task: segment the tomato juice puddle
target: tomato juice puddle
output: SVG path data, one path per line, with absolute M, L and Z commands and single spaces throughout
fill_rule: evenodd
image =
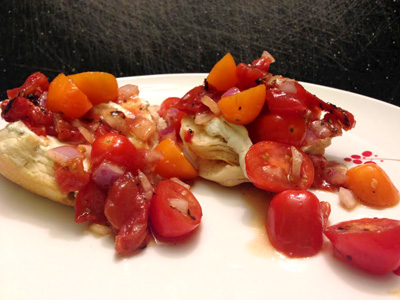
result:
M 277 254 L 277 252 L 270 243 L 265 226 L 268 208 L 273 196 L 271 193 L 258 189 L 251 184 L 246 183 L 236 187 L 248 209 L 248 214 L 250 214 L 250 225 L 253 229 L 254 235 L 253 239 L 248 242 L 248 248 L 251 253 L 259 257 L 271 257 Z

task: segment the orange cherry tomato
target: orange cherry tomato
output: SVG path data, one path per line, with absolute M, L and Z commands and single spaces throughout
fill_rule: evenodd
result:
M 47 101 L 47 106 L 51 111 L 56 112 L 61 112 L 66 117 L 72 119 L 82 117 L 86 112 L 90 110 L 93 106 L 84 93 L 65 75 L 61 73 L 51 82 L 48 90 Z
M 181 179 L 190 179 L 199 176 L 196 170 L 184 155 L 181 150 L 175 142 L 171 139 L 165 139 L 159 143 L 155 149 L 163 153 L 164 158 L 160 161 L 158 163 L 156 167 L 155 172 L 165 178 L 177 177 Z
M 246 125 L 254 121 L 261 111 L 263 107 L 265 101 L 266 89 L 265 85 L 258 85 L 258 86 L 251 88 L 239 93 L 230 96 L 224 97 L 218 102 L 218 105 L 222 114 L 225 119 L 231 123 L 242 125 Z
M 399 202 L 399 193 L 398 191 L 388 176 L 382 168 L 375 164 L 370 163 L 354 167 L 348 170 L 346 174 L 347 178 L 346 185 L 359 199 L 367 205 L 382 207 L 387 207 L 395 205 Z
M 75 84 L 88 98 L 90 102 L 94 105 L 105 102 L 115 101 L 118 96 L 118 84 L 115 76 L 109 73 L 101 72 L 84 72 L 68 76 L 68 78 L 72 79 Z
M 209 85 L 220 91 L 225 91 L 233 87 L 236 83 L 236 64 L 231 54 L 227 53 L 223 58 L 216 63 L 208 75 L 206 79 Z

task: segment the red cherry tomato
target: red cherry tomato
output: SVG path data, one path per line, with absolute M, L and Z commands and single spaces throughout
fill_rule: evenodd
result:
M 139 185 L 139 180 L 130 173 L 128 172 L 114 182 L 114 183 L 109 191 L 105 205 L 105 215 L 113 227 L 119 229 L 132 218 L 141 211 L 141 207 L 147 202 L 141 192 Z
M 150 212 L 150 219 L 153 232 L 155 233 L 157 237 L 165 239 L 178 239 L 186 236 L 192 232 L 199 226 L 202 216 L 202 210 L 200 205 L 192 193 L 182 185 L 171 180 L 164 180 L 159 185 L 152 200 Z
M 78 192 L 75 203 L 75 221 L 78 223 L 82 223 L 87 221 L 102 224 L 106 223 L 106 218 L 104 214 L 104 207 L 107 195 L 107 191 L 100 188 L 92 181 L 89 181 L 89 183 L 81 189 Z
M 245 90 L 255 86 L 259 84 L 258 81 L 265 77 L 267 73 L 263 71 L 256 66 L 251 65 L 243 63 L 239 63 L 236 68 L 237 86 L 240 90 Z
M 148 218 L 150 205 L 150 201 L 145 198 L 138 179 L 128 172 L 126 173 L 116 181 L 114 183 L 109 191 L 105 205 L 104 212 L 109 222 L 115 229 L 119 229 L 116 236 L 115 245 L 116 252 L 121 255 L 129 255 L 133 253 L 145 243 L 148 232 Z
M 185 113 L 174 107 L 179 103 L 180 99 L 180 98 L 175 97 L 172 97 L 165 99 L 160 106 L 159 115 L 164 118 L 164 119 L 167 123 L 168 128 L 175 130 L 175 132 L 179 137 L 180 126 L 181 128 L 181 121 Z
M 363 219 L 347 221 L 326 228 L 325 234 L 332 243 L 335 256 L 352 265 L 374 274 L 383 274 L 398 270 L 400 266 L 400 221 L 383 218 L 363 218 Z
M 27 97 L 31 94 L 33 94 L 38 97 L 39 96 L 45 91 L 47 91 L 49 87 L 49 82 L 46 76 L 40 72 L 35 72 L 29 76 L 21 87 L 16 88 L 9 90 L 7 90 L 7 95 L 9 99 L 13 99 L 17 97 L 18 96 L 23 97 Z
M 302 151 L 296 147 L 275 142 L 269 141 L 262 141 L 250 147 L 246 155 L 245 160 L 247 174 L 251 182 L 256 186 L 261 189 L 272 192 L 280 192 L 293 189 L 298 190 L 304 190 L 309 188 L 313 182 L 314 178 L 314 169 L 313 164 L 309 157 Z
M 306 133 L 306 122 L 299 114 L 279 114 L 269 113 L 261 115 L 253 122 L 249 125 L 249 135 L 253 142 L 266 141 L 273 141 L 296 146 L 300 146 L 304 140 Z
M 276 195 L 272 200 L 268 210 L 266 226 L 267 232 L 272 245 L 279 251 L 290 257 L 306 257 L 311 256 L 319 252 L 322 247 L 323 241 L 323 228 L 326 222 L 330 212 L 330 205 L 326 202 L 319 202 L 318 198 L 312 193 L 308 191 L 300 191 L 288 190 Z
M 270 111 L 276 113 L 296 113 L 302 115 L 305 113 L 308 107 L 300 97 L 295 93 L 284 92 L 277 88 L 272 88 L 267 91 L 266 95 L 266 99 Z
M 139 158 L 137 149 L 130 141 L 127 137 L 116 133 L 108 133 L 97 138 L 92 145 L 91 156 L 92 169 L 94 169 L 100 165 L 102 161 L 107 160 L 122 166 L 126 167 L 128 171 L 135 171 L 142 167 L 142 163 Z

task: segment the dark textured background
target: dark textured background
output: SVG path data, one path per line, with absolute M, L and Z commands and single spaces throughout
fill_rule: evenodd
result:
M 231 52 L 237 61 L 251 62 L 267 49 L 278 60 L 271 68 L 271 72 L 306 81 L 351 91 L 400 105 L 400 1 L 339 0 L 335 1 L 323 0 L 273 0 L 269 1 L 251 0 L 188 1 L 176 0 L 114 0 L 73 0 L 1 0 L 0 87 L 2 91 L 20 85 L 30 73 L 41 69 L 51 80 L 59 72 L 72 73 L 91 70 L 104 70 L 120 76 L 166 73 L 208 72 L 214 63 L 227 52 Z

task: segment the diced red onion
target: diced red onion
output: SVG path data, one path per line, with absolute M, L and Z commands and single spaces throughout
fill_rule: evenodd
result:
M 217 115 L 220 114 L 220 110 L 217 103 L 210 97 L 206 95 L 201 98 L 201 102 L 209 108 L 211 112 L 212 112 Z
M 201 113 L 197 113 L 194 120 L 195 124 L 199 125 L 204 124 L 210 121 L 215 115 L 213 113 L 209 112 L 205 112 Z
M 268 52 L 267 51 L 263 51 L 262 55 L 261 56 L 261 57 L 266 59 L 271 63 L 275 62 L 275 58 Z
M 115 181 L 123 175 L 125 171 L 124 168 L 112 163 L 107 161 L 103 161 L 94 171 L 92 174 L 92 179 L 99 187 L 106 188 L 110 187 Z
M 118 89 L 118 100 L 122 101 L 126 101 L 131 98 L 131 99 L 134 98 L 138 97 L 139 93 L 139 89 L 137 85 L 128 84 L 123 86 Z
M 61 146 L 54 148 L 51 149 L 47 151 L 48 156 L 56 162 L 62 165 L 66 165 L 69 160 L 75 158 L 79 158 L 83 159 L 84 158 L 84 154 L 80 151 L 78 150 L 76 146 L 70 146 L 64 145 L 66 146 Z
M 141 116 L 139 116 L 136 118 L 131 122 L 129 124 L 131 130 L 137 137 L 143 141 L 147 141 L 154 133 L 156 129 L 156 125 L 153 121 Z
M 344 164 L 337 162 L 333 161 L 329 161 L 325 169 L 324 179 L 329 183 L 334 186 L 344 186 L 346 182 L 346 173 L 348 169 L 347 168 Z
M 303 157 L 302 153 L 296 148 L 297 147 L 291 146 L 292 158 L 291 170 L 289 175 L 289 179 L 292 181 L 297 181 L 300 179 L 302 162 L 303 161 Z
M 181 185 L 187 189 L 189 190 L 190 189 L 190 185 L 187 184 L 182 181 L 178 178 L 177 177 L 173 177 L 169 179 Z
M 168 199 L 169 204 L 174 208 L 185 214 L 187 214 L 189 207 L 188 201 L 185 200 L 180 198 L 171 198 L 173 199 Z
M 223 94 L 222 94 L 221 98 L 222 98 L 234 95 L 235 94 L 240 93 L 240 89 L 237 88 L 237 87 L 233 87 L 229 89 Z
M 348 209 L 353 209 L 358 203 L 359 202 L 357 198 L 353 193 L 351 190 L 341 187 L 340 187 L 338 192 L 340 204 L 345 208 Z
M 83 136 L 86 140 L 88 142 L 91 144 L 94 142 L 95 138 L 94 133 L 87 129 L 82 123 L 79 119 L 75 119 L 72 123 L 73 126 L 77 127 L 79 131 Z
M 176 133 L 174 128 L 169 127 L 169 128 L 164 129 L 160 131 L 160 140 L 163 140 L 169 138 L 176 142 Z
M 153 196 L 154 189 L 152 185 L 145 174 L 142 171 L 138 170 L 138 176 L 141 186 L 143 190 L 144 196 L 146 200 L 150 200 Z
M 284 92 L 289 93 L 296 93 L 297 91 L 297 89 L 295 85 L 295 81 L 294 80 L 286 79 L 279 85 L 279 89 Z

